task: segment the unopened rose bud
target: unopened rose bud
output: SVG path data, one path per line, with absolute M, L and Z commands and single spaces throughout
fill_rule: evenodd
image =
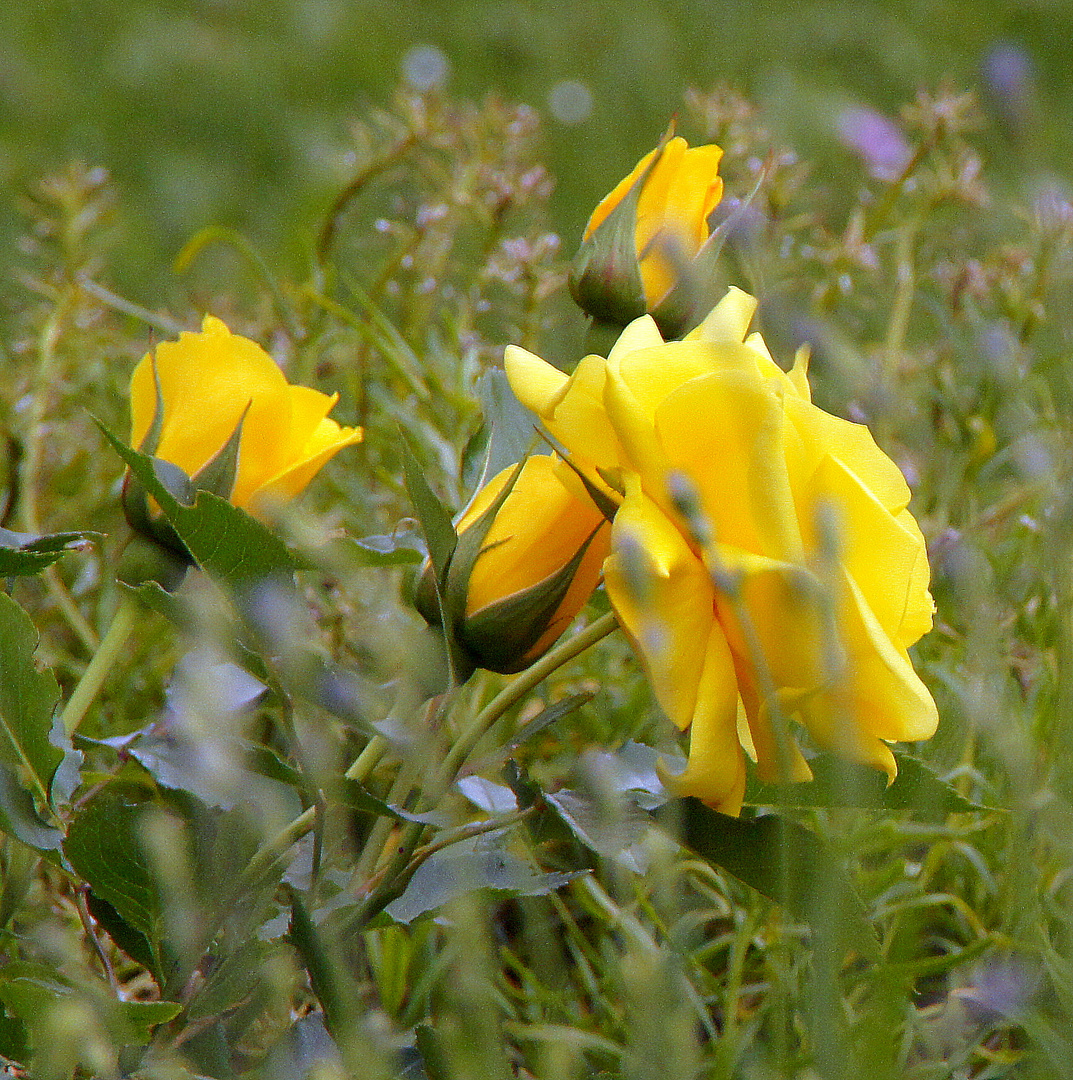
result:
M 694 303 L 696 260 L 710 237 L 709 217 L 722 197 L 723 183 L 716 170 L 723 151 L 715 144 L 690 148 L 684 139 L 675 136 L 642 158 L 634 170 L 599 203 L 588 224 L 570 276 L 571 293 L 580 307 L 595 319 L 621 326 L 646 313 L 651 313 L 666 332 L 675 335 L 684 330 Z
M 457 524 L 458 540 L 438 596 L 430 565 L 425 568 L 417 587 L 414 604 L 432 625 L 447 624 L 449 639 L 460 665 L 507 673 L 524 669 L 546 652 L 576 616 L 598 584 L 609 541 L 609 524 L 565 464 L 549 456 L 536 456 L 495 476 L 478 494 Z

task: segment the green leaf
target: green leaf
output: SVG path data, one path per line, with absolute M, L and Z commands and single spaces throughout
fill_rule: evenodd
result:
M 526 723 L 516 732 L 507 745 L 506 749 L 513 750 L 532 738 L 541 731 L 576 711 L 595 697 L 595 691 L 584 691 L 567 697 L 546 707 L 535 717 Z
M 13 768 L 35 799 L 43 804 L 47 803 L 51 780 L 64 755 L 49 739 L 53 713 L 59 697 L 59 688 L 50 670 L 38 670 L 34 660 L 34 653 L 38 644 L 38 634 L 29 617 L 10 596 L 0 593 L 0 762 Z
M 32 1022 L 39 1019 L 45 1009 L 59 998 L 69 996 L 72 992 L 72 984 L 56 970 L 43 964 L 16 960 L 4 965 L 0 972 L 0 999 L 10 1014 L 23 1020 Z
M 310 915 L 301 896 L 291 886 L 285 886 L 291 908 L 288 937 L 302 961 L 309 975 L 310 986 L 322 1006 L 329 1030 L 337 1032 L 346 1030 L 346 1025 L 355 1022 L 355 1016 L 353 987 L 345 968 L 339 963 L 336 952 L 326 947 L 326 942 Z
M 637 873 L 644 873 L 648 864 L 647 856 L 640 842 L 651 826 L 651 819 L 643 813 L 627 798 L 595 798 L 587 793 L 566 789 L 544 794 L 544 802 L 562 821 L 577 840 L 600 857 L 616 860 Z
M 56 851 L 61 847 L 63 836 L 60 830 L 49 824 L 40 817 L 32 797 L 19 781 L 13 769 L 4 764 L 0 764 L 0 831 L 15 837 L 23 843 L 40 852 Z
M 490 430 L 484 465 L 484 473 L 472 487 L 478 488 L 489 479 L 523 458 L 531 451 L 538 422 L 536 416 L 518 401 L 502 368 L 492 368 L 483 373 L 478 381 L 477 389 L 486 423 Z
M 86 899 L 91 915 L 126 954 L 159 977 L 158 960 L 148 937 L 128 924 L 109 902 L 91 892 Z
M 889 810 L 911 810 L 928 817 L 990 809 L 965 798 L 923 762 L 897 750 L 898 774 L 894 782 L 888 785 L 886 774 L 878 770 L 848 762 L 830 754 L 820 754 L 808 761 L 814 777 L 810 782 L 778 785 L 761 783 L 751 776 L 743 800 L 749 805 L 828 808 L 843 807 Z
M 85 804 L 69 826 L 63 849 L 72 867 L 89 885 L 95 894 L 109 903 L 124 921 L 152 942 L 156 942 L 163 912 L 161 900 L 149 861 L 143 850 L 141 828 L 144 812 L 144 790 L 130 785 L 116 782 L 107 785 Z
M 386 802 L 371 794 L 357 782 L 344 777 L 338 785 L 336 791 L 343 804 L 353 810 L 402 821 L 439 826 L 447 825 L 451 820 L 449 816 L 435 811 L 416 813 Z
M 28 533 L 20 533 L 0 528 L 0 577 L 28 575 L 37 573 L 54 563 L 69 551 L 85 549 L 93 540 L 100 538 L 100 534 L 86 531 L 36 535 Z
M 225 957 L 211 967 L 209 975 L 189 1003 L 187 1015 L 190 1022 L 221 1015 L 249 998 L 257 987 L 257 980 L 263 969 L 264 962 L 269 955 L 279 951 L 278 946 L 255 938 L 241 944 L 235 952 Z
M 453 844 L 435 853 L 417 869 L 403 893 L 385 908 L 385 913 L 397 922 L 407 923 L 457 898 L 481 889 L 491 889 L 513 896 L 546 895 L 587 872 L 555 873 L 541 873 L 530 864 L 506 850 L 501 834 L 490 834 Z
M 126 1001 L 120 1003 L 120 1017 L 130 1043 L 143 1044 L 149 1041 L 153 1028 L 160 1024 L 168 1022 L 176 1017 L 182 1010 L 183 1006 L 178 1002 L 158 1000 L 159 1001 Z
M 770 814 L 750 819 L 730 817 L 712 810 L 693 797 L 668 801 L 659 812 L 660 820 L 678 822 L 680 842 L 705 859 L 723 869 L 768 898 L 784 905 L 792 915 L 823 934 L 832 933 L 864 954 L 874 957 L 878 948 L 875 933 L 866 918 L 864 906 L 837 857 L 817 834 L 781 816 Z
M 346 554 L 352 556 L 360 566 L 392 566 L 419 563 L 426 557 L 425 542 L 411 529 L 401 529 L 392 534 L 367 536 L 362 538 L 355 538 L 344 541 Z
M 98 421 L 98 426 L 137 479 L 154 499 L 195 562 L 207 573 L 218 581 L 240 588 L 265 579 L 288 576 L 296 570 L 307 567 L 305 561 L 287 547 L 277 535 L 251 516 L 217 496 L 205 491 L 198 491 L 192 503 L 185 503 L 176 498 L 159 479 L 155 460 L 128 447 Z
M 404 467 L 406 488 L 425 536 L 428 551 L 438 582 L 443 583 L 457 540 L 451 514 L 431 489 L 405 435 L 400 435 L 400 449 Z

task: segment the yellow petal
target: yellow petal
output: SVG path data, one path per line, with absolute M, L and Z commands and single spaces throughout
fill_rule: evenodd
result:
M 272 358 L 254 341 L 232 333 L 221 320 L 206 315 L 201 333 L 182 332 L 177 342 L 163 342 L 137 365 L 131 380 L 132 445 L 139 446 L 152 424 L 157 401 L 153 372 L 154 360 L 163 406 L 163 421 L 155 454 L 195 476 L 219 453 L 242 421 L 232 502 L 241 507 L 267 509 L 270 503 L 294 498 L 334 452 L 361 439 L 360 429 L 343 428 L 325 417 L 338 398 L 302 386 L 290 386 Z
M 669 466 L 691 478 L 700 493 L 702 506 L 714 529 L 717 540 L 741 549 L 795 563 L 803 562 L 803 549 L 787 466 L 786 427 L 781 398 L 774 383 L 734 372 L 697 377 L 669 394 L 656 410 L 656 430 Z
M 605 565 L 605 585 L 619 620 L 641 658 L 662 710 L 682 730 L 692 722 L 698 698 L 699 685 L 714 620 L 713 590 L 706 570 L 669 519 L 633 483 L 613 523 L 613 552 Z M 636 560 L 642 563 L 641 596 L 637 591 L 633 574 Z
M 824 594 L 815 576 L 801 566 L 740 550 L 717 543 L 709 554 L 713 568 L 735 582 L 738 598 L 719 592 L 716 599 L 718 615 L 740 664 L 760 674 L 750 675 L 750 682 L 759 687 L 768 679 L 776 688 L 811 690 L 826 683 L 825 638 L 823 627 Z M 750 625 L 743 627 L 739 614 L 739 605 Z
M 647 314 L 627 324 L 607 355 L 608 362 L 617 362 L 630 353 L 643 349 L 654 348 L 664 344 L 662 336 L 654 319 Z
M 757 306 L 757 299 L 732 285 L 723 298 L 700 324 L 686 336 L 686 340 L 695 340 L 712 344 L 743 343 Z
M 716 145 L 710 144 L 686 149 L 677 164 L 677 170 L 669 186 L 663 206 L 663 217 L 677 228 L 688 232 L 691 254 L 699 249 L 709 236 L 708 218 L 720 201 L 724 184 L 718 173 L 718 167 L 724 151 Z
M 689 148 L 684 140 L 677 136 L 667 143 L 657 164 L 644 183 L 638 204 L 635 240 L 646 301 L 651 305 L 657 304 L 676 284 L 681 262 L 691 260 L 709 235 L 707 218 L 721 197 L 723 185 L 716 171 L 723 151 L 716 146 Z
M 797 391 L 799 396 L 807 402 L 811 402 L 811 389 L 808 379 L 808 369 L 811 352 L 810 347 L 806 344 L 799 347 L 795 355 L 794 363 L 788 375 L 790 381 Z
M 548 418 L 566 391 L 569 379 L 566 374 L 532 353 L 518 346 L 508 345 L 504 353 L 504 368 L 513 391 L 522 404 L 544 420 Z
M 623 455 L 624 463 L 645 478 L 647 492 L 661 508 L 668 509 L 664 480 L 668 470 L 667 462 L 656 434 L 652 419 L 652 412 L 637 400 L 630 387 L 615 368 L 609 364 L 604 395 L 606 414 L 615 431 Z
M 905 530 L 918 540 L 918 558 L 913 564 L 907 589 L 907 601 L 901 627 L 894 632 L 893 641 L 906 648 L 912 645 L 932 629 L 935 604 L 929 591 L 930 571 L 926 546 L 918 524 L 907 508 L 896 514 L 896 519 Z
M 754 674 L 741 669 L 739 660 L 738 680 L 749 736 L 747 742 L 740 734 L 741 722 L 739 718 L 739 738 L 744 746 L 753 748 L 752 755 L 757 764 L 757 776 L 764 783 L 795 783 L 809 781 L 814 777 L 793 735 L 792 726 L 788 721 L 793 720 L 805 692 L 796 688 L 779 688 L 774 692 L 781 716 L 788 726 L 781 751 L 775 729 L 771 702 L 762 700 L 753 681 Z
M 928 624 L 920 632 L 930 628 L 931 601 L 927 594 L 928 563 L 924 540 L 912 516 L 906 510 L 894 516 L 843 462 L 829 455 L 822 460 L 812 476 L 803 512 L 812 518 L 827 504 L 833 516 L 837 532 L 835 555 L 858 586 L 876 620 L 888 636 L 901 640 L 908 626 L 910 634 L 920 628 L 926 610 Z M 803 530 L 813 531 L 815 521 L 802 521 Z
M 734 815 L 739 814 L 746 781 L 745 759 L 737 733 L 738 692 L 732 658 L 725 639 L 718 625 L 713 623 L 708 636 L 690 734 L 690 747 L 687 767 L 684 772 L 667 780 L 677 795 L 697 797 L 720 812 Z
M 853 715 L 863 730 L 880 739 L 913 741 L 930 738 L 936 730 L 938 718 L 935 702 L 915 671 L 905 649 L 892 642 L 883 631 L 856 583 L 845 574 L 846 601 L 839 606 L 839 627 L 845 639 Z
M 472 614 L 543 581 L 562 569 L 605 520 L 590 499 L 580 501 L 560 482 L 553 458 L 545 454 L 528 458 L 488 532 L 470 578 L 466 599 L 466 614 Z M 460 534 L 494 501 L 513 472 L 513 466 L 494 477 L 476 497 L 456 527 Z M 609 543 L 604 534 L 602 540 L 596 544 L 589 561 L 594 561 L 597 573 Z M 585 596 L 596 586 L 593 578 Z
M 862 727 L 852 709 L 846 710 L 838 707 L 829 693 L 816 698 L 809 708 L 802 709 L 801 718 L 815 743 L 822 749 L 830 751 L 847 760 L 886 772 L 891 781 L 897 774 L 897 764 L 890 747 L 880 739 Z
M 800 397 L 787 395 L 785 399 L 786 412 L 801 438 L 811 468 L 815 468 L 829 454 L 844 463 L 890 512 L 897 513 L 907 506 L 911 497 L 911 492 L 897 465 L 879 448 L 867 427 L 833 416 Z
M 183 332 L 177 342 L 162 342 L 155 350 L 156 369 L 164 405 L 164 418 L 156 455 L 179 466 L 190 475 L 195 474 L 219 452 L 235 429 L 251 401 L 262 395 L 278 394 L 286 389 L 286 379 L 274 361 L 254 341 L 231 333 L 220 320 L 206 316 L 203 333 Z M 156 398 L 152 370 L 153 354 L 148 354 L 137 367 L 132 378 L 132 445 L 138 447 L 151 425 Z
M 234 503 L 255 513 L 269 513 L 273 506 L 293 500 L 305 489 L 316 474 L 335 454 L 345 447 L 363 441 L 363 432 L 361 428 L 343 427 L 331 419 L 325 418 L 320 422 L 295 462 L 286 467 L 269 480 L 250 492 L 244 503 L 233 498 Z

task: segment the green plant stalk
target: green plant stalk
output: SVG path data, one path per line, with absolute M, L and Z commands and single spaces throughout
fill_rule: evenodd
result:
M 480 712 L 448 753 L 433 790 L 432 803 L 440 797 L 480 739 L 508 709 L 549 674 L 613 631 L 617 626 L 615 615 L 607 613 L 587 628 L 549 652 L 544 657 L 514 679 Z M 412 822 L 407 828 L 396 854 L 388 865 L 376 875 L 377 884 L 367 896 L 359 911 L 357 923 L 362 925 L 394 898 L 389 890 L 398 888 L 398 882 L 411 860 L 426 826 Z M 292 845 L 308 833 L 315 823 L 315 808 L 310 807 L 294 819 L 254 854 L 243 873 L 248 882 L 263 873 Z M 359 782 L 365 779 L 387 751 L 388 741 L 378 735 L 373 738 L 346 772 L 347 779 Z
M 43 436 L 50 392 L 57 381 L 56 365 L 57 347 L 74 301 L 75 291 L 68 287 L 61 294 L 38 336 L 37 351 L 39 363 L 28 424 L 28 432 L 21 470 L 21 520 L 26 531 L 36 534 L 41 532 L 38 503 L 38 489 L 43 452 Z M 41 575 L 50 595 L 89 654 L 98 648 L 97 634 L 74 602 L 55 566 L 49 566 Z
M 555 648 L 507 684 L 475 718 L 454 743 L 446 756 L 438 776 L 426 792 L 426 804 L 436 802 L 447 789 L 459 770 L 482 738 L 507 711 L 552 672 L 616 629 L 618 625 L 615 614 L 609 611 L 584 630 Z M 350 925 L 352 929 L 359 930 L 401 892 L 409 876 L 409 866 L 427 825 L 412 822 L 405 831 L 395 855 L 377 876 L 379 881 L 366 896 Z
M 252 881 L 263 872 L 292 845 L 298 841 L 312 829 L 316 820 L 316 806 L 311 806 L 301 813 L 256 852 L 247 865 L 243 876 L 248 881 Z M 344 774 L 347 779 L 360 783 L 370 774 L 389 747 L 388 741 L 378 734 L 374 736 Z
M 62 712 L 62 724 L 67 734 L 72 735 L 77 729 L 95 700 L 106 678 L 122 652 L 136 623 L 139 603 L 132 597 L 122 599 L 109 627 Z
M 173 267 L 176 274 L 184 274 L 203 249 L 214 243 L 230 247 L 245 257 L 251 267 L 271 294 L 276 309 L 293 340 L 300 341 L 304 336 L 302 328 L 284 293 L 263 256 L 249 240 L 235 229 L 216 225 L 205 227 L 189 240 L 174 261 Z
M 608 612 L 574 636 L 551 650 L 510 682 L 481 710 L 449 750 L 442 767 L 439 783 L 433 790 L 436 798 L 449 786 L 460 768 L 482 738 L 507 710 L 554 671 L 615 630 L 619 624 L 613 612 Z

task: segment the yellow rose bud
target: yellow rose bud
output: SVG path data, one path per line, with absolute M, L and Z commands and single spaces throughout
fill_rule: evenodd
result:
M 599 582 L 602 564 L 609 550 L 609 524 L 586 493 L 584 487 L 561 461 L 541 454 L 499 473 L 478 493 L 457 524 L 458 542 L 449 564 L 439 600 L 427 565 L 418 587 L 416 605 L 430 623 L 440 624 L 440 599 L 460 665 L 507 673 L 524 669 L 546 652 L 580 611 Z
M 361 428 L 343 427 L 326 416 L 338 399 L 306 387 L 290 385 L 274 360 L 254 341 L 232 333 L 221 320 L 206 315 L 201 333 L 183 332 L 177 342 L 163 342 L 138 363 L 131 380 L 132 445 L 181 471 L 198 488 L 209 490 L 259 517 L 299 494 L 318 471 L 337 451 L 362 439 Z M 143 492 L 135 492 L 128 481 L 124 503 L 133 526 L 174 547 L 175 541 L 166 528 L 156 529 L 155 514 Z
M 571 291 L 578 305 L 594 318 L 621 325 L 649 311 L 666 330 L 677 331 L 693 306 L 687 300 L 693 291 L 692 264 L 710 237 L 709 217 L 722 197 L 723 185 L 717 171 L 722 151 L 716 144 L 690 148 L 684 139 L 675 136 L 642 158 L 633 171 L 598 204 L 589 221 L 570 278 Z
M 793 738 L 793 724 L 806 728 L 815 744 L 896 775 L 896 764 L 887 742 L 929 738 L 938 724 L 935 702 L 913 669 L 907 650 L 931 627 L 933 607 L 925 542 L 908 508 L 910 491 L 896 465 L 878 448 L 867 429 L 827 413 L 811 403 L 804 350 L 788 373 L 774 363 L 760 335 L 747 333 L 756 301 L 734 288 L 685 340 L 667 343 L 647 316 L 628 326 L 607 358 L 586 357 L 570 377 L 521 349 L 507 349 L 506 370 L 514 390 L 592 482 L 609 482 L 624 495 L 613 525 L 613 553 L 604 568 L 608 596 L 644 665 L 662 708 L 691 738 L 688 768 L 672 784 L 726 812 L 737 813 L 745 787 L 744 751 L 756 759 L 762 780 L 802 780 L 811 774 Z M 775 726 L 775 714 L 791 721 L 784 740 Z

